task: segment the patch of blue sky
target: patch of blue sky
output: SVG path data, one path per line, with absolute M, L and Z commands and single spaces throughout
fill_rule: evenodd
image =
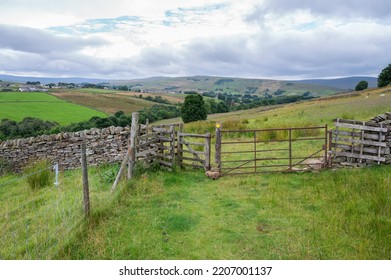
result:
M 313 21 L 314 22 L 309 22 L 305 23 L 295 26 L 294 30 L 295 29 L 301 31 L 308 31 L 316 29 L 318 27 L 318 23 Z
M 74 35 L 77 34 L 86 34 L 101 33 L 110 32 L 116 30 L 121 25 L 133 25 L 140 26 L 142 25 L 142 21 L 139 17 L 135 16 L 123 16 L 115 18 L 108 18 L 90 19 L 78 24 L 66 26 L 54 26 L 47 29 L 58 33 Z
M 168 17 L 179 17 L 184 16 L 187 14 L 197 14 L 201 15 L 220 10 L 228 6 L 227 5 L 226 3 L 222 3 L 218 4 L 210 5 L 199 7 L 184 8 L 180 7 L 176 9 L 170 10 L 165 11 L 165 16 Z
M 184 8 L 180 7 L 175 9 L 165 11 L 165 18 L 162 22 L 162 24 L 166 26 L 170 26 L 174 25 L 179 22 L 181 23 L 185 23 L 189 18 L 189 17 L 193 17 L 193 21 L 194 20 L 194 16 L 204 16 L 220 10 L 227 7 L 229 5 L 225 3 L 221 3 L 219 4 L 209 5 L 200 7 L 196 7 Z

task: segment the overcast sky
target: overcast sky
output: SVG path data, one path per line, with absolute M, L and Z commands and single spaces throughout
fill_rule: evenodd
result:
M 156 76 L 172 76 L 205 75 L 261 78 L 294 79 L 367 75 L 376 76 L 391 62 L 391 9 L 389 0 L 197 0 L 6 0 L 0 0 L 0 74 L 61 77 L 84 77 L 118 79 L 129 79 Z

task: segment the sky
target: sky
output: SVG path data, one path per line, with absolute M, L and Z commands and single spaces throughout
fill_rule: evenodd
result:
M 201 75 L 280 79 L 329 78 L 351 76 L 377 76 L 391 61 L 391 13 L 390 0 L 173 0 L 0 0 L 0 74 L 27 76 L 105 78 L 110 79 L 132 79 L 159 76 L 182 76 Z

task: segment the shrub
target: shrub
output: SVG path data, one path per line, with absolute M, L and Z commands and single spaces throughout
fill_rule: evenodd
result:
M 51 163 L 47 160 L 41 160 L 36 162 L 32 162 L 26 166 L 23 170 L 23 171 L 27 176 L 26 180 L 31 189 L 37 189 L 42 188 L 49 185 L 52 180 Z
M 364 80 L 360 81 L 356 86 L 355 89 L 356 91 L 360 91 L 364 90 L 368 88 L 368 82 Z

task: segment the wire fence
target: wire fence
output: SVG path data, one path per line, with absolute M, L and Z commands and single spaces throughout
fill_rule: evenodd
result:
M 74 187 L 67 187 L 66 182 L 67 178 L 63 178 L 63 184 L 59 183 L 58 165 L 53 165 L 38 171 L 0 182 L 0 259 L 50 259 L 54 258 L 60 249 L 68 242 L 70 237 L 77 227 L 82 227 L 86 222 L 83 211 L 82 204 L 82 192 L 75 191 Z M 50 169 L 55 171 L 53 183 L 51 186 L 35 190 L 29 189 L 26 179 L 30 176 L 44 171 Z

